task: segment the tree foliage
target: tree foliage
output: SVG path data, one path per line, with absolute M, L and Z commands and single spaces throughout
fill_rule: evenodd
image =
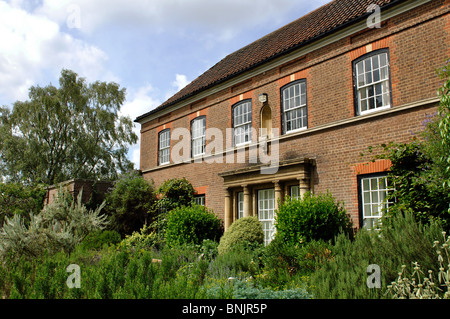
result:
M 439 130 L 441 137 L 441 142 L 444 149 L 444 154 L 438 159 L 445 164 L 445 182 L 446 186 L 450 187 L 450 59 L 448 59 L 444 67 L 440 68 L 437 72 L 440 77 L 444 81 L 443 85 L 439 89 L 438 93 L 440 97 L 440 104 L 438 112 L 440 117 L 439 124 Z
M 161 184 L 157 191 L 159 199 L 158 200 L 158 209 L 162 212 L 168 212 L 176 208 L 183 206 L 188 206 L 193 203 L 194 198 L 195 190 L 191 183 L 185 178 L 176 178 L 165 181 Z
M 111 217 L 111 223 L 110 227 L 118 232 L 123 236 L 132 234 L 133 232 L 138 231 L 147 223 L 151 223 L 155 215 L 155 207 L 156 201 L 155 190 L 152 182 L 148 182 L 136 172 L 130 172 L 120 176 L 120 177 L 115 183 L 113 189 L 106 195 L 106 210 Z
M 42 210 L 46 190 L 43 185 L 31 186 L 25 186 L 19 183 L 0 183 L 0 228 L 1 228 L 6 218 L 11 218 L 16 214 L 22 216 L 26 222 L 29 222 L 31 212 L 35 214 Z
M 406 212 L 413 213 L 420 222 L 427 223 L 438 218 L 446 230 L 450 230 L 450 130 L 450 59 L 445 66 L 438 70 L 438 75 L 445 81 L 438 91 L 440 98 L 440 105 L 437 113 L 428 114 L 422 125 L 422 131 L 416 133 L 412 141 L 407 143 L 393 143 L 383 144 L 378 147 L 382 150 L 374 158 L 390 159 L 392 166 L 388 174 L 391 191 L 386 200 L 392 203 L 384 214 L 390 216 Z M 373 152 L 375 148 L 371 147 L 368 152 Z
M 44 87 L 34 86 L 29 89 L 29 101 L 15 101 L 12 110 L 6 107 L 0 108 L 0 173 L 8 180 L 35 183 L 53 184 L 74 178 L 92 178 L 113 179 L 122 171 L 132 168 L 132 164 L 126 157 L 129 145 L 137 142 L 137 136 L 132 132 L 133 124 L 130 118 L 118 115 L 124 100 L 126 91 L 117 84 L 97 81 L 89 84 L 74 72 L 69 70 L 62 70 L 59 81 L 59 89 L 51 84 Z

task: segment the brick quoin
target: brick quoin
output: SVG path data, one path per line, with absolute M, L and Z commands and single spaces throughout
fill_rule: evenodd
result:
M 331 3 L 242 49 L 224 59 L 166 102 L 151 114 L 144 115 L 136 120 L 141 124 L 141 170 L 144 178 L 154 181 L 156 188 L 167 179 L 185 177 L 194 185 L 198 194 L 205 194 L 207 204 L 225 223 L 235 220 L 235 216 L 227 216 L 225 210 L 236 212 L 236 193 L 247 190 L 249 198 L 246 204 L 252 215 L 257 214 L 257 191 L 264 188 L 273 188 L 284 195 L 288 194 L 290 186 L 300 185 L 316 193 L 330 191 L 337 200 L 343 202 L 356 227 L 360 227 L 358 191 L 358 176 L 376 173 L 386 173 L 391 166 L 391 162 L 360 155 L 369 147 L 389 143 L 408 143 L 423 129 L 422 122 L 436 112 L 438 104 L 436 93 L 441 83 L 435 72 L 450 56 L 450 0 L 435 0 L 423 4 L 385 20 L 379 29 L 362 29 L 328 42 L 313 41 L 310 45 L 322 43 L 313 50 L 305 45 L 281 55 L 282 61 L 264 58 L 265 51 L 272 50 L 271 41 L 288 46 L 292 40 L 325 25 L 335 26 L 333 19 L 337 19 L 338 13 L 334 16 L 323 15 L 321 23 L 314 24 L 313 17 L 333 7 L 336 2 Z M 307 80 L 307 104 L 308 126 L 306 130 L 279 136 L 279 161 L 284 165 L 278 173 L 267 177 L 242 172 L 258 165 L 249 163 L 250 154 L 247 147 L 244 163 L 227 163 L 224 154 L 216 155 L 223 163 L 187 163 L 158 167 L 158 133 L 165 128 L 190 128 L 190 122 L 198 116 L 206 116 L 206 128 L 219 128 L 226 138 L 226 129 L 232 127 L 232 106 L 243 100 L 252 100 L 252 127 L 258 131 L 262 124 L 261 115 L 263 108 L 270 108 L 273 131 L 282 129 L 281 87 L 300 79 Z M 389 109 L 361 116 L 355 114 L 355 102 L 353 61 L 379 49 L 388 49 L 390 65 L 390 83 L 392 105 Z M 364 1 L 348 0 L 348 4 L 365 14 Z M 259 102 L 259 95 L 265 93 L 268 99 L 266 103 Z M 353 12 L 342 10 L 341 15 L 349 15 Z M 373 0 L 381 5 L 390 1 Z M 257 66 L 240 69 L 241 65 L 253 65 Z M 252 136 L 254 144 L 258 142 L 258 136 Z M 288 180 L 282 177 L 290 174 L 294 177 Z M 341 34 L 338 30 L 328 36 Z M 237 149 L 232 148 L 232 152 L 236 157 Z M 222 149 L 227 150 L 225 140 Z M 236 75 L 229 75 L 233 69 Z M 396 8 L 403 7 L 401 2 Z M 240 181 L 233 184 L 233 179 Z

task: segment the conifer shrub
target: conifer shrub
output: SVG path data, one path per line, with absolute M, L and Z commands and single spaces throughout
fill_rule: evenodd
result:
M 313 289 L 314 298 L 323 299 L 371 299 L 386 298 L 385 292 L 388 285 L 397 279 L 399 269 L 404 265 L 410 265 L 412 261 L 416 261 L 426 269 L 433 270 L 436 274 L 439 270 L 439 266 L 436 251 L 432 243 L 442 235 L 442 225 L 438 222 L 432 222 L 428 224 L 417 222 L 413 214 L 407 213 L 389 217 L 389 222 L 384 218 L 382 227 L 380 231 L 373 231 L 362 229 L 358 232 L 354 240 L 349 239 L 344 233 L 339 235 L 333 248 L 333 258 L 312 274 L 311 281 Z M 380 276 L 381 288 L 371 288 L 366 284 L 369 276 L 368 269 L 369 265 L 379 265 L 381 272 Z
M 293 245 L 314 240 L 321 240 L 326 241 L 333 240 L 340 232 L 351 233 L 352 229 L 351 221 L 341 203 L 337 203 L 334 198 L 330 193 L 314 195 L 308 192 L 302 199 L 295 199 L 287 198 L 281 205 L 276 216 L 276 235 L 282 241 Z
M 167 219 L 166 238 L 166 243 L 170 246 L 189 244 L 201 245 L 203 241 L 207 239 L 217 241 L 223 232 L 221 220 L 215 215 L 213 211 L 203 206 L 193 205 L 193 206 L 177 208 L 170 212 Z
M 253 217 L 246 217 L 239 219 L 232 224 L 229 229 L 225 232 L 220 241 L 218 248 L 219 255 L 222 255 L 228 251 L 232 248 L 238 245 L 261 245 L 264 240 L 264 235 L 261 224 L 257 217 L 251 216 Z

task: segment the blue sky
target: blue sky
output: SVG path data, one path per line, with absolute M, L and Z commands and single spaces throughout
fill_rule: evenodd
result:
M 319 7 L 330 0 L 134 0 L 130 1 L 118 0 L 0 0 L 0 105 L 11 107 L 14 101 L 27 99 L 28 87 L 35 85 L 45 86 L 50 83 L 57 85 L 60 73 L 63 68 L 71 69 L 89 81 L 114 81 L 127 89 L 127 100 L 120 113 L 134 119 L 156 107 L 227 55 Z M 129 158 L 139 167 L 139 143 L 130 147 Z M 135 132 L 139 132 L 140 126 L 136 124 Z

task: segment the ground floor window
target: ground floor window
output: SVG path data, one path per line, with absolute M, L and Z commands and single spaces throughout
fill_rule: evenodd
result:
M 290 189 L 290 195 L 291 199 L 300 199 L 300 186 L 291 186 Z
M 275 208 L 275 193 L 274 189 L 268 189 L 264 190 L 258 190 L 258 218 L 262 224 L 264 235 L 264 244 L 267 245 L 273 240 L 275 232 L 274 224 Z
M 388 184 L 387 175 L 383 175 L 381 176 L 377 176 L 363 177 L 360 179 L 361 213 L 362 226 L 369 229 L 375 229 L 379 228 L 379 224 L 382 216 L 383 211 L 387 209 L 391 203 L 386 199 L 390 190 Z
M 205 195 L 199 195 L 194 197 L 196 206 L 197 205 L 204 206 L 205 206 Z
M 237 219 L 243 218 L 244 216 L 244 193 L 242 192 L 238 192 L 237 195 Z

